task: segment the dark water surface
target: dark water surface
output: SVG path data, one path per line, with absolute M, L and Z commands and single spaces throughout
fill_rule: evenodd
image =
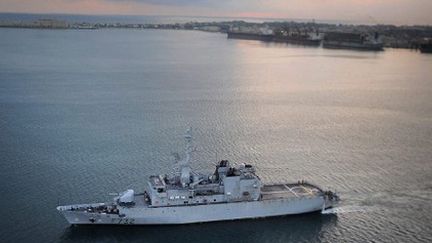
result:
M 128 30 L 52 30 L 0 29 L 0 196 L 0 242 L 222 242 L 432 242 L 432 56 L 406 50 L 388 50 L 380 53 L 330 50 L 226 39 L 225 35 L 190 31 Z M 210 172 L 216 159 L 226 158 L 235 163 L 248 162 L 256 165 L 264 182 L 296 181 L 303 179 L 338 190 L 343 200 L 337 214 L 313 214 L 267 219 L 179 226 L 91 227 L 70 227 L 55 208 L 58 204 L 91 202 L 110 200 L 108 193 L 131 188 L 142 191 L 148 175 L 169 172 L 172 165 L 171 153 L 183 149 L 182 133 L 190 126 L 194 126 L 197 149 L 192 165 L 199 170 Z

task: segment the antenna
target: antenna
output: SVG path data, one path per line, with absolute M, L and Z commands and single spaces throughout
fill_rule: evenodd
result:
M 191 181 L 191 173 L 192 173 L 191 169 L 189 165 L 191 154 L 194 150 L 192 146 L 192 128 L 189 128 L 184 136 L 185 140 L 186 140 L 185 157 L 183 160 L 181 160 L 179 164 L 181 169 L 180 172 L 180 181 L 183 187 L 186 187 Z
M 186 145 L 185 152 L 186 158 L 182 161 L 185 165 L 189 164 L 189 163 L 191 156 L 192 151 L 193 153 L 192 142 L 193 138 L 192 133 L 192 127 L 191 127 L 186 131 L 186 135 L 185 133 L 184 137 L 186 141 Z

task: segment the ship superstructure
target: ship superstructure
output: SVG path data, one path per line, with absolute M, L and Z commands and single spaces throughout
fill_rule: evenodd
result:
M 325 34 L 323 42 L 323 48 L 340 49 L 351 49 L 358 50 L 379 51 L 383 51 L 383 43 L 378 33 L 374 33 L 373 35 L 369 34 L 350 33 L 342 32 L 329 32 Z
M 338 196 L 330 191 L 325 191 L 314 185 L 301 181 L 289 184 L 280 184 L 264 185 L 256 174 L 255 168 L 248 164 L 241 164 L 237 166 L 231 166 L 228 160 L 223 160 L 218 163 L 213 174 L 207 175 L 200 174 L 192 170 L 189 162 L 193 151 L 192 142 L 192 132 L 190 128 L 185 136 L 186 142 L 185 156 L 182 160 L 177 156 L 178 169 L 172 176 L 166 175 L 158 175 L 150 176 L 145 193 L 136 193 L 131 188 L 120 194 L 111 202 L 103 203 L 70 205 L 57 207 L 70 224 L 179 224 L 276 216 L 305 213 L 321 210 L 333 206 L 338 200 Z

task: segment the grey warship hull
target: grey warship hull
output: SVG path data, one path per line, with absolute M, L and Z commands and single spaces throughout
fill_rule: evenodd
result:
M 172 177 L 166 174 L 150 176 L 147 185 L 147 189 L 142 193 L 136 193 L 130 188 L 114 198 L 112 202 L 89 204 L 79 204 L 63 206 L 58 206 L 57 210 L 63 215 L 70 224 L 97 224 L 138 225 L 185 224 L 218 221 L 257 218 L 307 213 L 321 210 L 330 207 L 339 200 L 337 195 L 330 191 L 324 191 L 319 187 L 302 180 L 291 184 L 277 184 L 269 185 L 263 184 L 252 165 L 242 163 L 236 166 L 231 166 L 228 160 L 221 160 L 213 173 L 204 175 L 193 171 L 188 163 L 193 151 L 191 143 L 192 138 L 190 129 L 185 137 L 187 142 L 185 157 L 182 161 L 176 155 L 178 167 Z
M 202 204 L 183 206 L 159 207 L 153 208 L 145 203 L 144 198 L 136 197 L 138 203 L 131 207 L 123 207 L 119 208 L 119 212 L 114 214 L 95 210 L 69 210 L 72 208 L 92 208 L 105 207 L 105 203 L 95 204 L 88 204 L 61 206 L 57 208 L 64 216 L 70 224 L 105 224 L 128 225 L 152 225 L 175 224 L 188 224 L 206 222 L 248 219 L 300 214 L 319 211 L 333 206 L 333 202 L 325 197 L 317 195 L 320 189 L 310 184 L 281 184 L 279 185 L 263 186 L 268 189 L 263 194 L 261 199 L 257 201 L 236 202 L 226 203 Z M 281 187 L 286 190 L 280 190 Z

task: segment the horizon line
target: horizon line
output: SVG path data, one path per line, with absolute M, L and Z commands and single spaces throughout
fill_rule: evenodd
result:
M 387 26 L 385 25 L 396 26 L 416 26 L 431 27 L 432 24 L 405 24 L 383 23 L 365 23 L 361 21 L 349 20 L 322 19 L 316 18 L 296 18 L 266 17 L 230 16 L 211 16 L 189 15 L 178 15 L 156 14 L 118 14 L 82 13 L 72 13 L 50 12 L 6 12 L 0 11 L 0 14 L 13 14 L 36 15 L 53 15 L 86 16 L 121 16 L 150 17 L 165 17 L 198 18 L 218 18 L 222 19 L 227 18 L 234 19 L 231 21 L 236 21 L 236 19 L 243 21 L 244 19 L 265 20 L 275 20 L 275 22 L 285 22 L 289 21 L 303 23 L 307 23 L 314 22 L 318 24 L 333 24 L 354 25 Z

